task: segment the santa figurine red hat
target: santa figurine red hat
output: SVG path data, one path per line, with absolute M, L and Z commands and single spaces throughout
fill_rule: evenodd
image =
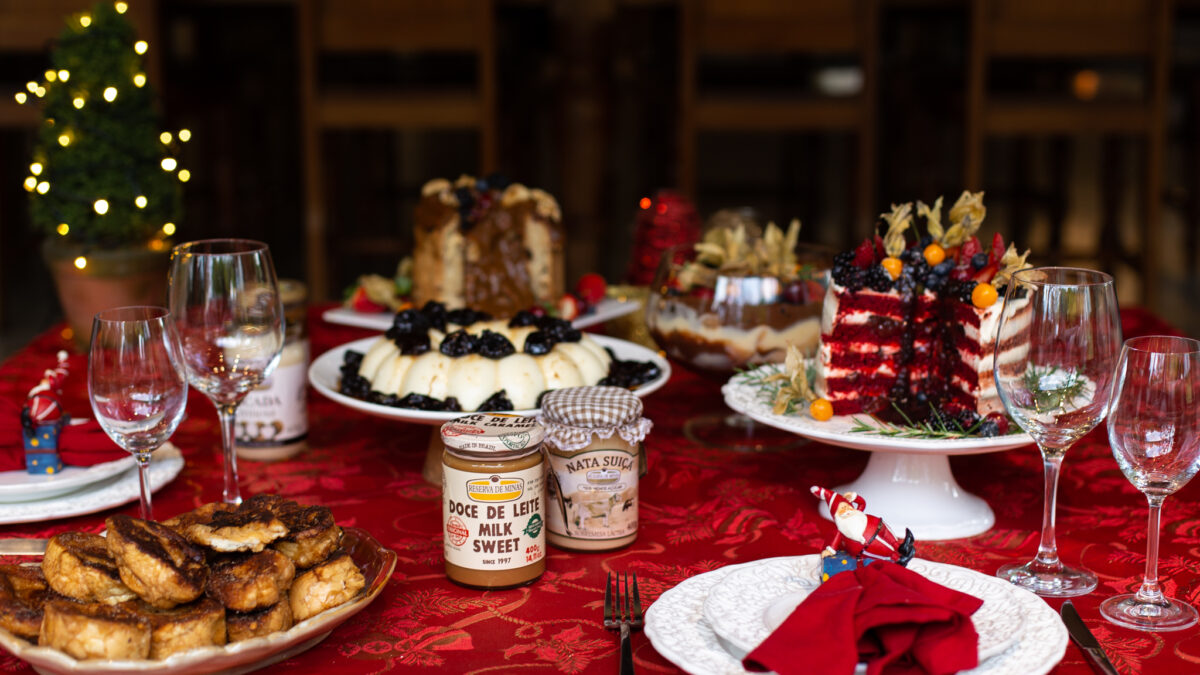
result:
M 809 489 L 814 495 L 826 502 L 837 531 L 833 539 L 820 555 L 827 557 L 842 553 L 854 558 L 860 566 L 874 560 L 887 560 L 904 566 L 915 554 L 914 538 L 910 530 L 906 529 L 904 540 L 900 541 L 881 518 L 865 513 L 865 499 L 853 492 L 840 493 L 818 486 L 813 486 Z

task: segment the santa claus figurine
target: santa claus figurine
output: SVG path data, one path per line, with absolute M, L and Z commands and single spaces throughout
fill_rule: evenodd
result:
M 854 492 L 838 493 L 820 486 L 811 486 L 811 493 L 827 503 L 838 532 L 821 554 L 823 558 L 841 558 L 839 564 L 849 568 L 852 560 L 855 567 L 868 564 L 874 560 L 886 560 L 905 566 L 915 553 L 914 539 L 910 530 L 906 529 L 903 541 L 898 541 L 897 537 L 879 517 L 864 512 L 865 500 Z

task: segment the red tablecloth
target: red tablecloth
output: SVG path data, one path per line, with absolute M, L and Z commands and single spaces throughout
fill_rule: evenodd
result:
M 292 462 L 241 464 L 243 496 L 268 491 L 332 508 L 340 523 L 365 528 L 400 555 L 390 583 L 376 602 L 311 650 L 272 668 L 300 672 L 372 673 L 402 667 L 431 672 L 616 673 L 618 658 L 616 635 L 602 628 L 602 587 L 607 570 L 637 572 L 647 604 L 684 578 L 729 564 L 774 556 L 816 553 L 833 533 L 832 524 L 820 518 L 808 485 L 832 486 L 852 480 L 866 464 L 867 453 L 812 444 L 787 453 L 739 454 L 700 447 L 684 439 L 680 426 L 688 416 L 724 409 L 718 386 L 678 369 L 670 384 L 646 399 L 646 413 L 656 424 L 647 442 L 650 470 L 641 483 L 641 529 L 636 543 L 620 551 L 587 555 L 551 549 L 545 576 L 530 588 L 499 592 L 468 591 L 447 581 L 442 571 L 440 493 L 421 478 L 427 429 L 369 417 L 311 395 L 309 449 Z M 1115 627 L 1098 616 L 1097 604 L 1107 596 L 1135 588 L 1145 565 L 1146 503 L 1119 472 L 1100 429 L 1069 452 L 1059 491 L 1058 542 L 1063 560 L 1090 568 L 1102 577 L 1099 590 L 1074 602 L 1122 673 L 1200 673 L 1200 629 L 1154 635 Z M 966 540 L 919 543 L 919 557 L 968 567 L 990 574 L 1003 563 L 1029 560 L 1036 550 L 1042 506 L 1042 471 L 1039 453 L 1030 448 L 951 459 L 961 486 L 986 499 L 997 513 L 994 529 Z M 188 462 L 181 475 L 155 495 L 155 512 L 162 518 L 220 498 L 221 474 L 215 411 L 203 396 L 193 392 L 186 419 L 173 438 Z M 1166 502 L 1160 565 L 1167 593 L 1200 605 L 1200 485 L 1197 481 Z M 44 334 L 0 366 L 0 395 L 18 402 L 65 341 L 54 331 Z M 117 511 L 136 515 L 136 502 L 104 513 L 61 520 L 0 527 L 0 537 L 47 536 L 69 529 L 99 530 L 105 517 Z M 311 322 L 314 355 L 369 333 L 326 324 L 314 315 Z M 73 357 L 65 407 L 82 415 L 88 413 L 84 356 Z M 640 633 L 633 637 L 638 672 L 676 672 Z M 1123 316 L 1126 336 L 1170 331 L 1169 327 L 1143 311 L 1129 310 Z M 1055 674 L 1091 673 L 1081 652 L 1072 643 Z M 1 671 L 32 672 L 23 663 L 0 651 Z

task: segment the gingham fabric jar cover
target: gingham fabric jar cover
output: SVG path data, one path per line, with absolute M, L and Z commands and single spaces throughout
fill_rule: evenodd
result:
M 627 389 L 611 386 L 584 386 L 549 391 L 542 399 L 540 421 L 545 430 L 547 441 L 564 451 L 572 451 L 584 448 L 593 442 L 593 436 L 603 439 L 611 438 L 614 433 L 631 445 L 639 444 L 651 430 L 652 422 L 642 417 L 643 407 L 641 401 Z

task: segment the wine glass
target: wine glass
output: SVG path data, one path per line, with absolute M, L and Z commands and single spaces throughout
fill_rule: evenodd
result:
M 122 307 L 102 311 L 94 316 L 88 366 L 88 392 L 93 411 L 100 425 L 111 439 L 135 457 L 138 467 L 140 489 L 141 519 L 152 520 L 151 491 L 148 482 L 147 470 L 152 453 L 170 437 L 182 419 L 187 399 L 187 380 L 182 368 L 182 359 L 169 312 L 162 307 Z
M 796 266 L 773 274 L 709 268 L 696 262 L 697 252 L 691 244 L 666 249 L 646 304 L 646 322 L 650 335 L 669 357 L 692 371 L 724 383 L 741 369 L 769 363 L 784 363 L 789 344 L 797 347 L 806 358 L 814 355 L 819 343 L 822 307 L 833 255 L 827 248 L 801 243 L 795 245 Z M 779 450 L 804 443 L 797 435 L 762 425 L 739 413 L 719 413 L 692 417 L 684 423 L 684 433 L 689 439 L 710 446 L 742 451 Z
M 267 245 L 260 242 L 240 239 L 211 239 L 180 244 L 172 250 L 169 283 L 169 304 L 178 332 L 186 373 L 191 384 L 206 395 L 215 404 L 220 422 L 224 462 L 224 503 L 241 503 L 234 446 L 236 410 L 245 396 L 272 373 L 279 361 L 284 342 L 283 310 L 275 271 Z
M 1107 599 L 1100 604 L 1101 614 L 1111 622 L 1129 628 L 1152 631 L 1180 630 L 1197 624 L 1197 610 L 1185 602 L 1166 597 L 1160 588 L 1157 571 L 1161 508 L 1165 499 L 1189 482 L 1200 468 L 1200 367 L 1200 341 L 1159 335 L 1129 339 L 1123 347 L 1114 378 L 1108 425 L 1109 438 L 1115 458 L 1126 478 L 1148 498 L 1149 516 L 1146 567 L 1142 584 L 1136 593 L 1118 595 Z
M 1055 538 L 1056 493 L 1061 464 L 1068 449 L 1106 416 L 1110 384 L 1121 343 L 1119 316 L 1112 276 L 1099 272 L 1074 268 L 1052 267 L 1022 270 L 1013 275 L 1007 290 L 996 342 L 995 381 L 1002 401 L 1014 421 L 1033 438 L 1042 454 L 1045 478 L 1043 521 L 1041 539 L 1035 559 L 1025 564 L 1001 566 L 996 575 L 1039 595 L 1057 597 L 1085 595 L 1096 587 L 1097 577 L 1088 570 L 1068 568 L 1059 559 Z

